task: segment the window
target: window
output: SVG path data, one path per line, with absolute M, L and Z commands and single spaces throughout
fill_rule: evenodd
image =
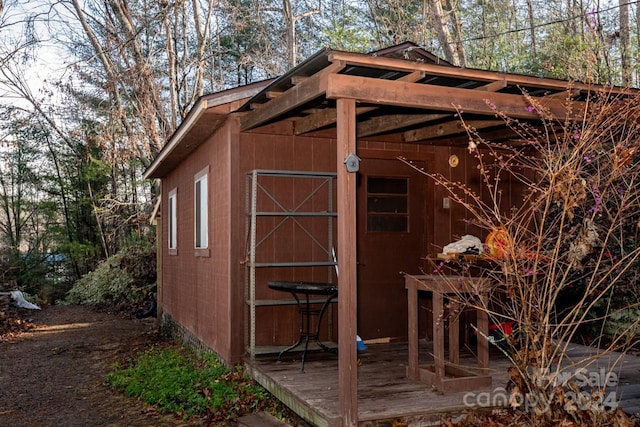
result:
M 169 192 L 168 199 L 168 248 L 170 254 L 175 254 L 177 250 L 177 210 L 176 212 L 177 204 L 177 189 L 174 189 Z
M 409 223 L 408 218 L 408 178 L 393 178 L 367 177 L 367 232 L 409 232 L 408 227 Z
M 203 249 L 208 248 L 208 186 L 207 184 L 208 168 L 206 168 L 195 176 L 195 188 L 194 199 L 195 203 L 194 210 L 195 236 L 195 249 Z

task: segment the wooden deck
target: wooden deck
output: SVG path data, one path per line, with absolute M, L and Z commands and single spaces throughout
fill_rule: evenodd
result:
M 490 372 L 492 376 L 492 385 L 486 388 L 464 392 L 442 394 L 423 384 L 411 382 L 406 378 L 407 356 L 407 343 L 371 344 L 366 351 L 359 354 L 360 365 L 358 369 L 358 415 L 359 425 L 365 427 L 379 427 L 405 424 L 412 427 L 438 425 L 444 417 L 454 418 L 461 415 L 473 405 L 490 407 L 504 405 L 509 394 L 502 390 L 507 383 L 508 360 L 493 347 L 490 357 Z M 260 356 L 246 363 L 249 372 L 256 380 L 288 406 L 314 426 L 340 426 L 338 391 L 338 367 L 337 356 L 324 352 L 308 352 L 304 373 L 300 371 L 300 353 L 286 354 L 278 364 L 275 356 Z M 618 377 L 618 386 L 611 389 L 622 407 L 629 413 L 640 413 L 640 357 L 627 355 L 614 371 Z M 568 359 L 577 363 L 584 359 L 584 355 L 593 353 L 595 349 L 573 344 L 568 353 Z M 589 375 L 602 369 L 607 373 L 617 355 L 609 355 L 588 368 Z M 421 342 L 420 352 L 421 358 L 420 363 L 429 363 L 430 342 Z M 461 355 L 461 364 L 473 366 L 474 360 L 469 356 Z

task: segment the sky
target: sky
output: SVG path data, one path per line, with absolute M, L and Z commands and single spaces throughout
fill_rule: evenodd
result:
M 69 54 L 49 35 L 49 30 L 55 23 L 51 16 L 47 1 L 41 0 L 5 0 L 3 10 L 0 16 L 0 78 L 0 103 L 12 105 L 28 109 L 30 105 L 24 98 L 20 92 L 29 92 L 37 99 L 43 99 L 43 89 L 53 90 L 52 86 L 47 84 L 63 77 L 70 61 Z M 20 54 L 11 57 L 10 62 L 5 59 L 15 52 L 17 46 L 26 46 L 30 40 L 38 41 L 30 47 L 22 50 Z M 36 16 L 31 25 L 27 25 L 27 18 Z

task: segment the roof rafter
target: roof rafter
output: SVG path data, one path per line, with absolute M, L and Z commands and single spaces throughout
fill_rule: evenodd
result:
M 242 131 L 251 129 L 266 123 L 276 117 L 304 104 L 325 94 L 327 81 L 326 76 L 342 69 L 346 65 L 341 61 L 336 61 L 312 76 L 301 81 L 284 92 L 279 96 L 271 100 L 265 105 L 252 105 L 253 110 L 245 114 L 240 120 L 240 126 Z
M 335 109 L 326 109 L 296 120 L 295 129 L 295 134 L 298 135 L 313 131 L 336 123 L 337 117 Z M 425 77 L 423 71 L 414 71 L 396 80 L 397 81 L 415 82 Z M 360 115 L 380 108 L 376 106 L 371 106 L 369 107 L 360 107 L 356 109 L 356 115 Z
M 476 80 L 495 81 L 498 75 L 508 84 L 527 86 L 531 86 L 553 90 L 566 90 L 570 87 L 576 90 L 593 90 L 593 85 L 576 82 L 567 82 L 554 79 L 537 77 L 518 74 L 501 73 L 493 71 L 482 70 L 413 62 L 393 58 L 379 57 L 373 57 L 352 53 L 333 51 L 329 56 L 329 61 L 343 61 L 348 65 L 356 65 L 374 68 L 381 68 L 399 71 L 422 71 L 429 75 Z M 623 93 L 627 90 L 622 88 L 609 88 L 615 92 Z

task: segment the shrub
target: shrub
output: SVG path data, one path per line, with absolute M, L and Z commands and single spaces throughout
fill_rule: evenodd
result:
M 467 222 L 486 232 L 500 229 L 504 236 L 501 250 L 481 272 L 495 283 L 490 305 L 459 295 L 466 303 L 488 312 L 493 323 L 514 322 L 520 332 L 508 338 L 505 353 L 516 367 L 510 372 L 513 407 L 524 410 L 521 425 L 537 425 L 579 418 L 582 425 L 608 425 L 620 417 L 619 412 L 602 410 L 603 389 L 593 391 L 585 402 L 570 405 L 570 395 L 575 392 L 573 379 L 558 384 L 557 379 L 578 369 L 565 355 L 572 341 L 577 340 L 587 325 L 596 331 L 613 333 L 607 340 L 596 342 L 602 349 L 591 357 L 585 356 L 580 366 L 586 366 L 608 353 L 628 350 L 640 325 L 637 300 L 620 297 L 637 294 L 640 247 L 636 245 L 640 234 L 640 105 L 636 94 L 616 95 L 603 90 L 589 95 L 582 117 L 561 119 L 555 116 L 536 98 L 525 95 L 530 111 L 538 111 L 540 123 L 529 123 L 509 118 L 496 109 L 496 113 L 517 136 L 514 144 L 505 144 L 484 139 L 479 131 L 468 126 L 469 140 L 468 150 L 477 164 L 480 184 L 473 187 L 436 174 L 426 174 L 448 191 L 452 200 L 466 209 Z M 521 190 L 522 203 L 506 207 L 507 199 L 503 193 L 504 181 Z M 575 111 L 569 91 L 565 108 L 570 113 Z M 458 270 L 471 274 L 467 266 L 460 265 Z M 537 402 L 528 407 L 520 402 Z
M 122 258 L 122 254 L 116 254 L 99 264 L 95 270 L 85 275 L 79 280 L 74 285 L 68 293 L 66 299 L 66 303 L 79 304 L 115 304 L 129 299 L 128 291 L 133 281 L 128 272 L 120 268 Z
M 120 308 L 137 303 L 144 299 L 146 293 L 153 288 L 156 278 L 156 255 L 155 248 L 150 242 L 138 241 L 131 244 L 119 252 L 100 263 L 95 270 L 85 275 L 77 281 L 67 294 L 65 302 L 71 304 L 108 305 Z
M 245 376 L 241 368 L 231 369 L 220 362 L 213 353 L 197 353 L 182 349 L 153 347 L 139 355 L 137 359 L 128 366 L 116 365 L 111 373 L 106 377 L 106 381 L 119 391 L 130 397 L 135 397 L 163 412 L 171 412 L 186 418 L 197 416 L 205 417 L 211 421 L 229 421 L 245 414 L 264 409 L 268 403 L 269 395 L 264 389 Z

